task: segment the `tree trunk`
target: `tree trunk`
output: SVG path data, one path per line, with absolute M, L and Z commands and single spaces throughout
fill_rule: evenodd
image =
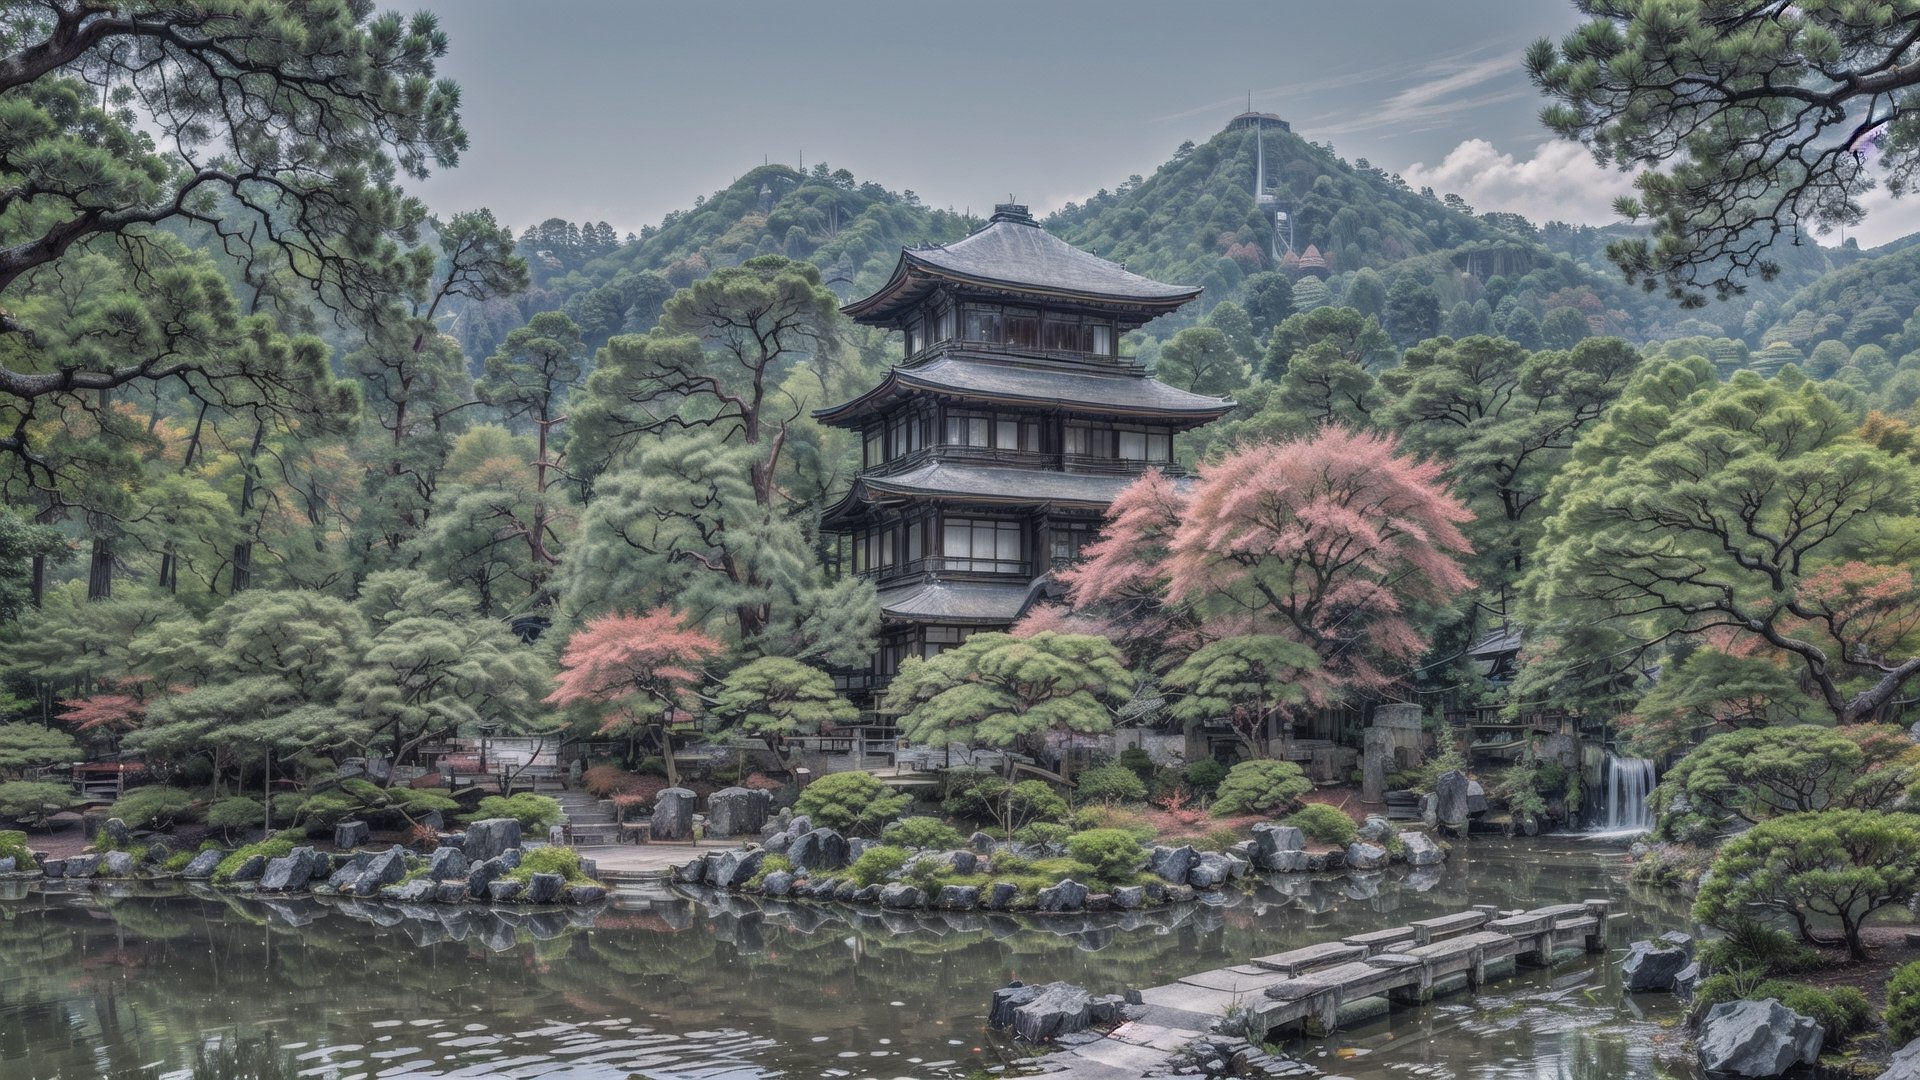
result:
M 663 723 L 658 729 L 660 746 L 667 778 L 670 787 L 680 787 L 672 744 L 669 723 Z
M 112 596 L 112 571 L 114 555 L 111 541 L 103 536 L 97 535 L 93 538 L 88 577 L 88 601 L 110 600 Z
M 239 511 L 243 517 L 253 511 L 256 485 L 259 474 L 257 459 L 263 447 L 265 428 L 265 420 L 257 420 L 251 447 L 246 463 Z M 231 592 L 236 594 L 251 587 L 253 540 L 252 536 L 243 532 L 243 537 L 234 544 Z M 253 527 L 243 523 L 243 530 Z

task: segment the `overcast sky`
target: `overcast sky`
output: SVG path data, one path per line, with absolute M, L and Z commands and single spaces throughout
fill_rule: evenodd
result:
M 460 167 L 416 186 L 439 214 L 486 205 L 517 229 L 547 217 L 610 222 L 624 234 L 725 185 L 764 160 L 829 164 L 936 205 L 981 211 L 1012 194 L 1043 212 L 1157 167 L 1184 140 L 1204 141 L 1247 105 L 1288 118 L 1296 132 L 1443 192 L 1458 192 L 1479 210 L 1514 210 L 1534 220 L 1606 221 L 1626 178 L 1597 168 L 1581 147 L 1551 140 L 1535 119 L 1542 101 L 1525 77 L 1520 58 L 1531 39 L 1561 35 L 1577 22 L 1572 5 L 1556 0 L 1373 0 L 1176 3 L 1158 0 L 982 2 L 646 2 L 609 0 L 429 0 L 453 42 L 443 72 L 460 82 L 472 145 Z M 1869 246 L 1920 229 L 1920 199 L 1871 216 L 1858 235 Z

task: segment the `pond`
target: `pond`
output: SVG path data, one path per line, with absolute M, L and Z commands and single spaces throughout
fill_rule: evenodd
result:
M 419 908 L 407 919 L 392 905 L 288 899 L 268 904 L 161 885 L 92 892 L 51 884 L 0 896 L 0 1077 L 631 1077 L 960 1078 L 1011 1059 L 1010 1049 L 983 1029 L 990 991 L 1010 980 L 1076 982 L 1100 994 L 1164 982 L 1210 967 L 1486 903 L 1519 908 L 1605 896 L 1615 901 L 1611 945 L 1685 925 L 1685 904 L 1665 894 L 1629 887 L 1621 847 L 1569 838 L 1461 843 L 1446 868 L 1361 877 L 1299 875 L 1271 880 L 1224 906 L 1190 905 L 1176 912 L 1025 920 L 977 915 L 852 915 L 840 908 L 760 906 L 738 898 L 624 894 L 597 915 Z M 1661 1075 L 1653 1060 L 1680 1007 L 1652 994 L 1624 1001 L 1612 964 L 1584 957 L 1340 1032 L 1328 1040 L 1295 1040 L 1283 1049 L 1330 1075 L 1594 1080 Z

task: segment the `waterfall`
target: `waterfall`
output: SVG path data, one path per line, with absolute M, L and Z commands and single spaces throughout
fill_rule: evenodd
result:
M 1644 758 L 1622 757 L 1609 754 L 1606 760 L 1608 798 L 1605 807 L 1605 817 L 1601 829 L 1606 832 L 1644 831 L 1651 828 L 1653 823 L 1648 799 L 1655 784 L 1655 762 Z

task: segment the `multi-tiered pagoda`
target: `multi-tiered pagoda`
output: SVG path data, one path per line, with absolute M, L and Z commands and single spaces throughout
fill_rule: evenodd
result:
M 999 205 L 989 224 L 954 244 L 905 250 L 890 280 L 876 292 L 843 308 L 856 321 L 903 332 L 904 357 L 875 388 L 854 400 L 814 413 L 823 422 L 863 433 L 863 470 L 844 499 L 825 514 L 824 529 L 846 536 L 847 569 L 874 580 L 884 615 L 881 646 L 867 670 L 841 674 L 855 700 L 870 702 L 908 656 L 933 656 L 980 631 L 1006 629 L 1044 592 L 1051 572 L 1077 559 L 1098 530 L 1111 499 L 1149 466 L 1175 473 L 1174 435 L 1223 416 L 1232 402 L 1174 389 L 1118 353 L 1119 336 L 1196 298 L 1200 289 L 1155 282 L 1072 246 L 1042 230 L 1023 205 Z

